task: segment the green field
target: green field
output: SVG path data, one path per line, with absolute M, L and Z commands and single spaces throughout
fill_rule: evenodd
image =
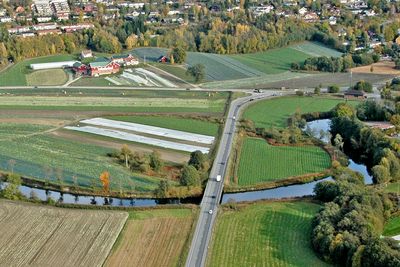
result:
M 289 71 L 293 62 L 300 63 L 306 59 L 310 57 L 310 55 L 291 48 L 290 46 L 285 48 L 281 48 L 269 50 L 265 52 L 250 54 L 236 55 L 232 55 L 231 58 L 240 62 L 252 68 L 254 68 L 266 74 L 276 74 L 284 72 Z
M 147 192 L 155 189 L 158 184 L 159 179 L 134 175 L 127 169 L 107 157 L 107 153 L 113 152 L 113 150 L 94 145 L 82 143 L 77 141 L 67 140 L 48 135 L 35 135 L 37 136 L 24 137 L 16 139 L 4 141 L 0 141 L 0 169 L 9 170 L 8 161 L 13 158 L 16 162 L 14 171 L 24 176 L 31 177 L 42 180 L 48 175 L 49 181 L 56 182 L 56 169 L 62 170 L 63 183 L 73 185 L 72 175 L 78 177 L 78 185 L 88 187 L 92 185 L 91 181 L 95 181 L 96 186 L 100 188 L 101 184 L 98 177 L 103 170 L 109 170 L 111 177 L 111 189 L 118 191 L 120 182 L 124 188 L 129 189 L 132 181 L 134 186 L 134 190 L 141 192 Z M 49 167 L 53 171 L 48 171 Z
M 83 77 L 72 83 L 71 82 L 71 86 L 113 86 L 113 84 L 109 81 L 108 81 L 103 77 Z
M 313 173 L 321 172 L 330 167 L 331 163 L 330 157 L 325 151 L 318 147 L 312 146 L 295 147 L 287 146 L 270 146 L 265 140 L 257 138 L 245 138 L 241 151 L 238 169 L 238 185 L 243 186 L 253 185 L 259 183 L 274 181 L 285 178 Z
M 1 123 L 0 130 L 0 140 L 6 140 L 10 138 L 13 138 L 25 136 L 29 134 L 41 132 L 43 132 L 52 128 L 52 127 L 48 126 L 31 124 L 11 123 Z
M 154 66 L 171 74 L 183 80 L 184 81 L 191 83 L 194 83 L 195 81 L 193 77 L 186 74 L 186 68 L 182 67 L 184 66 L 172 65 L 168 64 L 154 63 Z
M 309 57 L 318 56 L 340 56 L 341 53 L 316 43 L 306 42 L 287 47 L 268 50 L 263 52 L 249 54 L 227 55 L 222 55 L 207 53 L 191 52 L 187 52 L 186 64 L 190 65 L 201 64 L 205 65 L 206 75 L 206 80 L 210 82 L 215 81 L 221 81 L 243 79 L 251 79 L 247 83 L 251 84 L 265 82 L 266 78 L 269 83 L 275 81 L 274 77 L 263 77 L 267 74 L 283 74 L 290 71 L 291 63 L 295 62 L 300 63 Z M 132 52 L 143 60 L 145 56 L 147 61 L 154 62 L 162 55 L 167 55 L 168 50 L 160 48 L 138 48 Z M 160 67 L 185 80 L 181 70 L 171 69 L 168 67 Z M 255 79 L 262 76 L 262 80 Z
M 109 119 L 124 121 L 154 126 L 171 129 L 207 135 L 214 136 L 218 135 L 218 124 L 207 121 L 204 121 L 195 119 L 185 118 L 166 116 L 110 116 Z
M 52 69 L 48 70 L 41 70 L 35 71 L 26 75 L 26 77 L 27 85 L 34 86 L 42 85 L 45 86 L 60 85 L 65 84 L 68 80 L 68 76 L 66 72 L 64 70 L 60 69 Z
M 385 187 L 384 191 L 388 193 L 395 193 L 400 194 L 400 183 L 398 182 L 394 182 L 396 183 L 390 183 Z
M 276 202 L 274 203 L 259 203 L 241 207 L 236 211 L 230 211 L 224 210 L 218 214 L 217 222 L 213 240 L 210 249 L 207 265 L 211 267 L 236 266 L 274 266 L 278 267 L 297 266 L 307 267 L 330 266 L 315 255 L 311 246 L 311 220 L 321 206 L 315 204 L 304 202 Z
M 391 217 L 387 223 L 385 225 L 383 235 L 386 236 L 393 236 L 400 235 L 400 217 L 399 215 L 397 216 Z
M 243 115 L 243 118 L 251 120 L 254 122 L 256 127 L 264 128 L 275 127 L 283 128 L 287 126 L 287 119 L 297 111 L 301 113 L 329 111 L 339 103 L 344 102 L 344 99 L 333 99 L 314 97 L 283 97 L 257 102 L 246 109 Z M 348 101 L 348 103 L 354 106 L 358 104 L 358 101 Z
M 180 97 L 181 93 L 170 93 L 171 97 L 168 97 L 168 94 L 150 93 L 150 95 L 155 95 L 155 97 L 132 97 L 129 95 L 122 95 L 113 97 L 93 96 L 90 94 L 77 96 L 51 95 L 23 95 L 22 94 L 10 96 L 4 95 L 0 96 L 0 109 L 35 110 L 57 110 L 80 111 L 94 111 L 117 112 L 142 112 L 159 113 L 165 112 L 180 113 L 189 112 L 220 113 L 224 111 L 227 93 L 213 93 L 210 97 L 207 93 L 201 94 L 187 92 L 185 97 Z M 59 95 L 61 90 L 57 91 Z
M 307 54 L 310 56 L 317 57 L 325 56 L 328 57 L 339 57 L 343 54 L 342 53 L 338 51 L 331 48 L 325 46 L 319 43 L 313 42 L 304 42 L 302 43 L 289 46 L 291 47 L 289 48 L 294 49 Z
M 57 55 L 53 56 L 48 56 L 25 60 L 17 63 L 6 70 L 0 73 L 0 86 L 23 86 L 27 85 L 27 81 L 26 74 L 34 73 L 29 66 L 30 64 L 39 63 L 53 62 L 64 61 L 74 60 L 77 58 L 73 55 Z

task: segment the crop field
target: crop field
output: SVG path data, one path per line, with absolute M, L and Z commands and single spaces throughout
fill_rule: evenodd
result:
M 331 166 L 331 161 L 329 156 L 325 151 L 318 147 L 312 146 L 297 147 L 285 146 L 270 146 L 265 140 L 256 138 L 246 138 L 243 143 L 238 170 L 238 185 L 245 186 L 260 183 L 279 180 L 285 178 L 302 175 L 322 172 Z
M 250 54 L 233 55 L 230 57 L 250 67 L 254 68 L 263 73 L 268 74 L 276 74 L 291 70 L 290 69 L 292 62 L 300 63 L 311 56 L 307 54 L 289 47 L 285 48 L 274 49 L 263 52 Z
M 168 267 L 183 266 L 185 262 L 185 255 L 189 245 L 188 239 L 191 232 L 195 217 L 194 212 L 188 209 L 168 209 L 164 210 L 158 210 L 130 212 L 129 218 L 104 266 L 138 266 L 155 267 L 162 266 Z
M 299 74 L 287 74 L 290 70 L 291 63 L 295 62 L 300 63 L 309 57 L 322 55 L 329 56 L 341 55 L 336 51 L 316 43 L 306 42 L 297 45 L 283 48 L 273 49 L 263 52 L 250 54 L 230 55 L 222 55 L 206 53 L 188 52 L 186 63 L 187 65 L 204 64 L 206 72 L 206 80 L 210 82 L 231 80 L 244 79 L 246 81 L 240 81 L 240 88 L 247 86 L 253 86 L 256 84 L 264 84 L 268 82 L 280 81 L 286 78 L 294 78 L 303 75 Z M 162 55 L 166 55 L 168 50 L 159 48 L 139 48 L 134 50 L 134 53 L 142 59 L 146 55 L 146 60 L 154 62 Z M 185 80 L 187 80 L 182 70 L 172 69 L 172 66 L 168 65 L 161 67 L 157 63 L 157 66 Z M 265 74 L 283 74 L 281 79 L 271 76 Z M 210 85 L 205 84 L 206 88 L 218 87 L 217 83 Z M 225 88 L 235 88 L 225 85 Z
M 272 202 L 239 206 L 239 209 L 235 211 L 222 210 L 218 215 L 216 227 L 208 257 L 207 266 L 213 267 L 234 266 L 264 266 L 285 267 L 290 266 L 307 267 L 311 266 L 316 267 L 329 265 L 318 258 L 314 253 L 311 246 L 311 221 L 313 217 L 319 209 L 319 205 L 306 202 Z
M 129 214 L 122 212 L 116 212 L 62 209 L 49 207 L 1 200 L 0 205 L 0 249 L 1 266 L 102 266 L 121 230 Z
M 383 235 L 386 236 L 393 236 L 400 235 L 400 216 L 398 213 L 397 216 L 391 217 L 387 223 L 385 225 Z
M 199 134 L 207 135 L 212 136 L 216 136 L 218 132 L 219 125 L 216 123 L 195 119 L 179 117 L 163 116 L 111 116 L 113 117 L 108 117 L 109 119 L 127 122 L 137 123 L 170 129 L 177 130 Z
M 327 47 L 322 44 L 315 42 L 303 42 L 303 43 L 292 45 L 289 47 L 291 48 L 307 54 L 310 56 L 315 57 L 319 57 L 323 56 L 330 57 L 339 57 L 343 54 L 342 53 L 338 51 L 331 48 Z
M 76 140 L 68 140 L 49 134 L 47 135 L 39 135 L 4 141 L 0 141 L 0 169 L 6 170 L 10 170 L 9 160 L 14 159 L 16 163 L 13 169 L 16 173 L 41 180 L 46 179 L 55 183 L 59 182 L 57 177 L 60 176 L 63 184 L 70 185 L 74 185 L 73 176 L 77 177 L 77 182 L 79 186 L 88 187 L 93 187 L 93 182 L 97 189 L 101 188 L 101 184 L 98 178 L 102 171 L 108 170 L 111 176 L 111 189 L 118 190 L 120 185 L 125 189 L 131 190 L 132 181 L 136 191 L 141 192 L 147 192 L 155 189 L 160 179 L 137 175 L 132 173 L 127 169 L 111 160 L 106 154 L 115 150 L 99 146 L 80 142 Z M 16 150 L 16 141 L 18 145 Z
M 37 110 L 58 110 L 81 111 L 96 111 L 119 112 L 151 112 L 155 113 L 166 112 L 170 112 L 183 113 L 188 112 L 221 113 L 224 109 L 226 98 L 220 98 L 219 96 L 199 98 L 175 98 L 171 97 L 159 98 L 135 98 L 126 96 L 112 97 L 78 96 L 24 96 L 20 95 L 16 96 L 3 96 L 0 96 L 0 109 Z
M 23 86 L 27 85 L 27 79 L 26 74 L 34 73 L 29 67 L 30 64 L 39 63 L 52 62 L 65 61 L 74 60 L 76 56 L 72 55 L 54 55 L 56 56 L 51 56 L 35 58 L 22 61 L 17 63 L 5 71 L 0 73 L 0 86 Z
M 45 86 L 60 85 L 65 84 L 68 80 L 68 76 L 66 72 L 64 70 L 60 69 L 51 69 L 49 70 L 41 70 L 35 71 L 26 75 L 27 85 L 34 86 L 41 85 Z
M 192 83 L 194 82 L 194 78 L 191 76 L 186 74 L 186 68 L 182 66 L 176 65 L 167 64 L 159 63 L 154 63 L 153 65 L 157 68 L 158 68 L 171 74 L 181 79 L 186 82 Z
M 33 124 L 10 123 L 5 123 L 0 121 L 1 124 L 0 129 L 0 141 L 24 136 L 35 133 L 42 132 L 52 129 L 53 127 L 49 126 Z
M 301 113 L 329 111 L 339 103 L 344 102 L 344 100 L 339 98 L 335 99 L 312 97 L 282 97 L 258 102 L 248 107 L 243 114 L 243 118 L 251 120 L 254 122 L 256 127 L 264 128 L 275 127 L 283 128 L 287 126 L 287 119 L 297 111 Z M 357 101 L 348 101 L 348 103 L 355 106 L 360 102 Z

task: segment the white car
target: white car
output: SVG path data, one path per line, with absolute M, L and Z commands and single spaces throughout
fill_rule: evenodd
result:
M 209 214 L 213 214 L 213 210 L 211 208 L 208 212 Z

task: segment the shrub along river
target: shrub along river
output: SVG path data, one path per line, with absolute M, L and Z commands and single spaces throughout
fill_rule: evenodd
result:
M 45 201 L 50 197 L 56 201 L 67 204 L 72 204 L 95 205 L 100 206 L 104 205 L 130 207 L 128 206 L 145 207 L 168 204 L 182 204 L 186 203 L 199 204 L 201 199 L 199 198 L 175 199 L 162 199 L 140 198 L 135 199 L 115 198 L 110 198 L 76 195 L 54 191 L 25 186 L 21 186 L 20 190 L 28 199 L 33 194 L 40 200 Z M 315 184 L 321 181 L 332 180 L 331 176 L 326 178 L 308 183 L 292 185 L 276 188 L 248 192 L 234 193 L 229 193 L 223 194 L 221 202 L 223 204 L 232 201 L 238 202 L 243 201 L 253 201 L 265 199 L 275 199 L 297 197 L 307 196 L 312 195 Z M 321 135 L 321 130 L 325 133 L 328 133 L 330 126 L 330 119 L 318 120 L 306 123 L 314 136 L 326 142 L 328 141 L 328 134 Z M 364 177 L 366 184 L 372 184 L 372 177 L 369 173 L 365 165 L 357 163 L 350 159 L 350 163 L 348 167 L 353 170 L 361 173 Z

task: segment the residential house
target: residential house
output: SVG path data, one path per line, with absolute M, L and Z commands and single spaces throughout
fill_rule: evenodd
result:
M 349 99 L 355 99 L 353 98 L 361 99 L 365 99 L 366 97 L 365 93 L 362 91 L 354 90 L 351 89 L 347 90 L 344 94 L 344 98 Z
M 42 30 L 53 30 L 57 29 L 58 26 L 57 23 L 41 23 L 39 24 L 33 25 L 33 29 L 37 31 Z
M 127 66 L 138 65 L 139 63 L 138 59 L 137 59 L 130 54 L 127 54 L 123 55 L 114 55 L 111 57 L 111 61 L 120 65 L 121 66 Z
M 307 13 L 303 16 L 303 20 L 306 22 L 313 23 L 313 22 L 317 22 L 319 20 L 319 16 L 314 12 L 309 12 Z
M 58 29 L 49 29 L 47 30 L 37 30 L 36 33 L 38 36 L 51 35 L 58 35 L 63 33 Z
M 12 28 L 8 29 L 8 33 L 11 34 L 19 34 L 24 33 L 31 32 L 31 28 L 28 26 L 19 26 Z
M 94 24 L 88 23 L 79 23 L 75 25 L 61 26 L 61 30 L 62 30 L 67 33 L 79 31 L 86 29 L 94 28 Z
M 83 50 L 80 55 L 80 58 L 83 59 L 88 58 L 92 58 L 93 56 L 93 54 L 91 50 Z

